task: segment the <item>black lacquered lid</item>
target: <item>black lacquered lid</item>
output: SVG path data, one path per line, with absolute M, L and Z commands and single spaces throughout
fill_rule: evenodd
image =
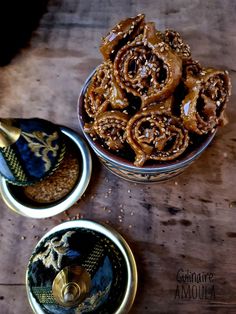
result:
M 109 227 L 85 220 L 78 220 L 76 221 L 67 222 L 56 227 L 43 237 L 36 247 L 32 255 L 28 266 L 26 278 L 27 282 L 27 290 L 30 303 L 35 313 L 66 313 L 70 314 L 83 313 L 110 313 L 127 313 L 131 307 L 135 296 L 137 285 L 137 272 L 135 262 L 131 251 L 124 239 L 115 231 Z M 88 285 L 89 288 L 85 296 L 78 304 L 70 306 L 58 303 L 54 289 L 56 279 L 59 273 L 69 269 L 74 269 L 77 267 L 82 268 L 88 275 L 91 281 Z M 61 291 L 68 284 L 67 280 L 62 275 L 62 280 Z M 79 288 L 84 288 L 82 283 Z
M 39 181 L 53 172 L 59 165 L 65 153 L 65 146 L 60 128 L 56 125 L 46 120 L 35 118 L 30 119 L 0 119 L 0 174 L 4 177 L 11 183 L 18 185 L 29 185 Z

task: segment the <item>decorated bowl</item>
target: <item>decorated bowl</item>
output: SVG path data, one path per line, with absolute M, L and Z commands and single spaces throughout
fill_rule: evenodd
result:
M 119 153 L 113 152 L 105 147 L 102 142 L 98 141 L 94 137 L 84 130 L 88 119 L 84 106 L 84 101 L 87 89 L 95 71 L 87 78 L 80 94 L 78 102 L 78 117 L 80 126 L 87 141 L 104 166 L 114 174 L 124 179 L 135 182 L 146 183 L 156 182 L 166 180 L 174 177 L 180 174 L 196 160 L 204 151 L 212 141 L 216 133 L 215 129 L 207 134 L 201 136 L 197 136 L 194 140 L 194 145 L 190 145 L 181 156 L 173 160 L 162 162 L 154 160 L 153 161 L 149 161 L 142 166 L 134 165 L 132 153 L 128 152 L 131 156 L 125 156 Z

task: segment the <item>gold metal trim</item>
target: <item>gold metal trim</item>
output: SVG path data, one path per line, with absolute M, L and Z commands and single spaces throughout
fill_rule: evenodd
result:
M 12 120 L 10 119 L 4 119 L 0 118 L 0 148 L 4 148 L 8 147 L 14 143 L 18 140 L 21 134 L 21 130 L 18 128 L 13 126 L 12 124 Z
M 56 302 L 62 306 L 66 307 L 70 307 L 75 306 L 82 302 L 87 296 L 91 286 L 91 279 L 89 274 L 85 268 L 80 266 L 67 266 L 60 271 L 56 276 L 53 282 L 52 289 L 52 293 L 54 298 Z

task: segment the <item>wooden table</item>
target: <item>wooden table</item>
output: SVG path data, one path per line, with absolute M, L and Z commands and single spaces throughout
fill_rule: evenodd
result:
M 138 294 L 132 312 L 137 314 L 150 313 L 236 313 L 236 163 L 236 122 L 236 94 L 234 88 L 227 110 L 230 122 L 218 132 L 214 142 L 194 164 L 180 176 L 167 182 L 151 185 L 133 184 L 120 179 L 109 172 L 95 160 L 96 168 L 93 173 L 93 179 L 81 201 L 67 212 L 71 218 L 80 213 L 83 217 L 101 222 L 106 221 L 120 231 L 130 244 L 136 257 L 139 274 Z M 0 68 L 0 107 L 1 117 L 42 117 L 79 131 L 76 110 L 78 96 L 84 81 L 93 68 L 101 62 L 101 56 L 98 50 L 101 36 L 106 34 L 108 29 L 122 18 L 144 12 L 148 20 L 154 21 L 159 29 L 172 28 L 178 30 L 192 47 L 193 56 L 203 64 L 226 69 L 230 72 L 233 87 L 236 83 L 236 67 L 235 62 L 236 40 L 236 2 L 228 0 L 207 1 L 199 0 L 186 1 L 156 0 L 119 1 L 51 0 L 47 6 L 47 11 L 42 17 L 39 25 L 33 33 L 28 46 L 20 51 L 7 66 Z M 65 214 L 42 220 L 29 219 L 17 215 L 9 210 L 1 200 L 0 220 L 0 314 L 30 314 L 31 310 L 27 300 L 25 288 L 25 272 L 28 260 L 39 238 L 54 226 L 67 219 Z M 195 299 L 181 298 L 177 286 L 181 289 L 182 284 L 177 281 L 177 273 L 181 274 L 181 269 L 185 272 L 212 273 L 215 295 L 213 299 Z M 121 223 L 118 216 L 122 216 Z

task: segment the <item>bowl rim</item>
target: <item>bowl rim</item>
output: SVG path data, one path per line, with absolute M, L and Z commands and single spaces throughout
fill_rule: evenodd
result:
M 7 206 L 15 212 L 22 215 L 30 218 L 34 218 L 38 219 L 51 217 L 60 213 L 66 210 L 70 207 L 82 196 L 86 189 L 89 183 L 91 177 L 92 169 L 92 160 L 90 152 L 88 147 L 84 140 L 75 132 L 69 128 L 64 126 L 60 126 L 62 133 L 67 137 L 75 144 L 78 149 L 81 156 L 82 165 L 81 166 L 81 173 L 80 178 L 71 192 L 56 203 L 42 204 L 39 203 L 39 206 L 25 204 L 14 197 L 9 188 L 9 184 L 4 177 L 0 176 L 0 192 L 3 199 Z
M 168 172 L 182 168 L 183 168 L 193 162 L 208 146 L 214 138 L 217 131 L 217 128 L 205 135 L 206 137 L 199 145 L 199 146 L 192 151 L 188 153 L 184 157 L 180 157 L 172 161 L 168 161 L 158 164 L 157 165 L 158 161 L 156 161 L 156 164 L 150 165 L 145 165 L 141 167 L 135 166 L 132 162 L 128 161 L 121 157 L 115 155 L 106 149 L 102 147 L 99 143 L 93 141 L 89 134 L 84 131 L 83 110 L 83 106 L 84 98 L 88 85 L 97 69 L 100 66 L 98 65 L 89 75 L 85 81 L 80 92 L 77 104 L 77 114 L 79 122 L 80 127 L 84 136 L 89 143 L 92 148 L 98 156 L 104 159 L 119 168 L 123 168 L 123 169 L 138 173 L 159 173 Z

